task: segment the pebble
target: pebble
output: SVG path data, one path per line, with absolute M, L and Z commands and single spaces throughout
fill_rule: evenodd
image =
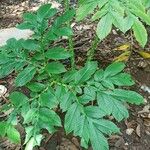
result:
M 7 90 L 7 89 L 4 85 L 0 85 L 0 97 L 1 97 L 6 94 Z

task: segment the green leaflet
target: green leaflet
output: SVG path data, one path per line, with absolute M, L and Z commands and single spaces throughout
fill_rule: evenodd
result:
M 95 81 L 99 81 L 99 82 L 103 80 L 104 76 L 104 70 L 101 69 L 97 71 L 96 72 L 94 75 L 94 77 Z
M 75 78 L 75 83 L 77 84 L 87 81 L 90 77 L 91 79 L 91 77 L 97 69 L 97 62 L 87 62 L 87 63 L 84 68 L 83 68 L 76 73 Z
M 49 109 L 54 108 L 58 105 L 58 101 L 57 98 L 54 93 L 52 89 L 49 88 L 48 90 L 44 92 L 40 95 L 39 100 L 41 106 L 51 108 Z
M 67 71 L 64 75 L 63 78 L 63 82 L 67 83 L 72 82 L 75 78 L 77 71 L 78 70 L 69 70 L 71 71 Z
M 36 26 L 37 22 L 37 16 L 35 14 L 27 12 L 28 13 L 24 13 L 22 17 L 23 17 L 24 21 L 30 22 L 31 23 L 35 23 Z
M 23 94 L 24 93 L 18 92 L 15 92 L 11 93 L 9 97 L 11 100 L 11 101 L 15 107 L 18 107 L 23 106 L 28 103 L 29 100 L 28 97 Z
M 87 0 L 86 4 L 81 5 L 77 11 L 77 19 L 78 21 L 83 19 L 84 18 L 89 14 L 93 12 L 97 5 L 99 0 Z
M 70 107 L 72 103 L 74 100 L 74 95 L 70 92 L 65 93 L 60 99 L 59 97 L 60 103 L 60 108 L 61 108 L 63 112 L 67 111 Z
M 24 22 L 18 25 L 17 26 L 18 29 L 23 29 L 21 30 L 27 29 L 31 29 L 32 30 L 36 27 L 34 25 L 28 22 Z
M 107 114 L 105 112 L 98 107 L 96 106 L 88 106 L 84 108 L 84 110 L 88 117 L 93 118 L 94 118 L 98 119 L 103 117 Z
M 26 85 L 28 89 L 29 88 L 32 92 L 39 92 L 43 90 L 44 90 L 45 86 L 44 84 L 37 82 L 31 82 Z
M 112 17 L 110 14 L 107 14 L 103 17 L 102 17 L 97 26 L 97 28 L 96 32 L 98 36 L 100 39 L 101 40 L 102 40 L 111 32 L 112 26 L 112 20 L 113 22 Z
M 54 27 L 59 27 L 63 24 L 69 21 L 73 18 L 75 14 L 75 10 L 71 9 L 69 10 L 68 10 L 63 14 L 59 17 L 55 19 L 57 20 L 54 21 Z
M 120 131 L 118 127 L 112 122 L 104 119 L 100 119 L 98 120 L 94 119 L 92 120 L 95 125 L 98 129 L 100 131 L 105 134 L 110 135 L 113 133 L 119 133 Z
M 32 66 L 28 66 L 21 72 L 20 72 L 15 80 L 15 85 L 19 87 L 24 85 L 28 83 L 28 82 L 32 80 L 32 79 L 36 73 L 36 68 Z
M 0 136 L 3 137 L 6 135 L 7 127 L 8 129 L 8 124 L 7 123 L 3 121 L 4 122 L 0 122 Z
M 0 58 L 1 62 L 0 60 L 0 65 L 5 64 L 8 62 L 9 62 L 9 57 L 8 59 L 7 54 L 0 54 Z
M 37 16 L 40 21 L 41 21 L 46 18 L 49 18 L 56 14 L 57 10 L 56 9 L 52 9 L 51 6 L 51 4 L 47 4 L 42 6 L 37 10 Z
M 13 126 L 9 126 L 7 130 L 7 135 L 8 139 L 15 143 L 20 143 L 20 134 Z
M 70 52 L 67 51 L 63 48 L 59 47 L 55 47 L 50 49 L 45 53 L 45 57 L 49 58 L 50 59 L 57 60 L 66 59 L 70 57 L 70 55 L 71 57 Z
M 114 89 L 112 92 L 108 92 L 108 94 L 109 94 L 123 101 L 124 101 L 134 104 L 138 105 L 143 103 L 144 101 L 143 102 L 143 97 L 139 94 L 133 91 L 120 89 Z
M 122 71 L 125 67 L 125 64 L 121 62 L 116 62 L 118 63 L 113 63 L 106 68 L 104 74 L 105 77 L 110 76 L 116 75 L 117 74 Z
M 69 36 L 73 35 L 73 32 L 71 28 L 67 27 L 63 27 L 61 28 L 57 28 L 57 30 L 53 32 L 57 35 L 60 36 Z
M 132 80 L 131 75 L 130 75 L 126 73 L 120 73 L 116 75 L 111 77 L 108 77 L 108 80 L 114 84 L 118 86 L 130 86 L 135 84 L 136 83 Z
M 147 35 L 148 37 L 147 32 L 143 24 L 141 24 L 143 23 L 138 20 L 136 20 L 135 23 L 134 22 L 132 29 L 133 27 L 134 34 L 137 40 L 141 45 L 143 48 L 147 42 Z
M 15 127 L 8 123 L 3 121 L 4 122 L 0 122 L 0 136 L 2 137 L 7 136 L 10 141 L 14 143 L 19 144 L 20 142 L 20 134 L 15 128 Z
M 106 139 L 103 135 L 94 125 L 90 120 L 89 123 L 89 128 L 88 126 L 90 139 L 93 149 L 94 150 L 108 150 L 109 148 L 108 143 Z
M 120 121 L 125 118 L 128 118 L 129 115 L 127 110 L 123 104 L 119 101 L 113 97 L 108 94 L 102 93 L 98 92 L 100 93 L 97 93 L 97 98 L 98 104 L 100 109 L 104 111 L 105 113 L 109 115 L 112 114 L 118 122 L 119 121 Z
M 23 124 L 27 124 L 31 123 L 34 119 L 35 118 L 37 117 L 37 109 L 33 108 L 31 109 L 30 109 L 26 112 L 27 113 L 23 115 L 24 119 L 24 120 Z
M 89 119 L 88 117 L 88 122 L 89 136 L 93 149 L 94 150 L 100 150 L 109 149 L 108 143 L 106 139 L 103 134 L 104 133 L 110 135 L 108 134 L 114 133 L 118 133 L 119 131 L 119 130 L 116 125 L 109 121 L 101 119 L 97 120 L 93 119 Z
M 0 66 L 1 67 L 0 70 L 0 78 L 2 78 L 8 75 L 13 72 L 16 65 L 16 62 L 15 62 L 11 60 L 10 59 L 7 63 Z
M 58 62 L 52 62 L 48 64 L 45 68 L 46 71 L 50 74 L 58 74 L 66 72 L 66 70 L 63 64 Z
M 94 101 L 96 98 L 96 91 L 95 87 L 91 86 L 87 87 L 85 87 L 84 90 L 84 94 L 83 95 L 79 97 L 81 103 L 85 104 L 89 102 L 90 101 Z
M 36 41 L 35 41 L 31 39 L 26 39 L 28 40 L 23 41 L 22 45 L 23 47 L 24 48 L 31 51 L 36 50 L 40 47 L 39 46 Z
M 80 107 L 75 103 L 74 102 L 68 110 L 66 115 L 65 116 L 65 131 L 68 133 L 73 132 L 71 131 L 77 130 L 79 121 L 83 121 L 78 119 L 80 118 L 80 111 L 78 107 Z
M 45 108 L 41 108 L 39 111 L 39 119 L 41 122 L 41 126 L 45 124 L 47 124 L 49 126 L 59 126 L 60 128 L 61 124 L 61 121 L 59 116 L 52 110 Z

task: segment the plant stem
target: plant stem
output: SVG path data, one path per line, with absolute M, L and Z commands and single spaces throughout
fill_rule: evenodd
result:
M 70 9 L 69 8 L 69 0 L 64 0 L 65 11 L 66 10 Z
M 88 50 L 87 55 L 87 61 L 91 61 L 93 59 L 94 53 L 99 43 L 99 39 L 97 35 L 95 35 L 95 37 L 93 41 L 90 49 Z
M 73 41 L 72 36 L 69 36 L 69 40 L 68 38 L 69 44 L 69 48 L 71 52 L 71 67 L 73 71 L 75 68 L 75 57 L 73 45 Z M 67 12 L 70 8 L 69 4 L 69 0 L 64 0 L 65 9 Z M 67 25 L 70 29 L 71 27 L 71 23 L 72 22 L 68 21 Z

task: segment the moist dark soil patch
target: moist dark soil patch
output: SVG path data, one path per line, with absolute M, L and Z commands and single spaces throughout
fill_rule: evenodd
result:
M 117 124 L 120 128 L 122 134 L 118 135 L 112 135 L 109 139 L 110 150 L 150 150 L 150 125 L 146 124 L 146 121 L 150 120 L 147 116 L 150 113 L 138 113 L 146 106 L 150 105 L 150 94 L 143 87 L 150 88 L 150 60 L 141 58 L 137 53 L 133 52 L 133 53 L 129 60 L 126 64 L 127 64 L 126 71 L 131 73 L 136 82 L 135 86 L 131 87 L 132 90 L 135 90 L 144 96 L 145 100 L 145 104 L 140 106 L 126 105 L 129 109 L 130 114 L 130 118 Z M 124 35 L 119 32 L 115 31 L 115 35 L 114 33 L 110 34 L 107 39 L 100 43 L 96 51 L 94 59 L 98 61 L 101 67 L 105 67 L 112 62 L 113 59 L 121 53 L 113 50 L 115 48 L 124 43 L 130 42 L 130 34 Z M 28 0 L 21 1 L 19 0 L 13 1 L 15 0 L 1 0 L 0 3 L 0 19 L 0 28 L 5 28 L 14 26 L 22 20 L 20 14 L 26 11 L 30 11 L 31 7 L 28 6 Z M 84 150 L 80 147 L 79 140 L 71 135 L 66 136 L 62 128 L 57 134 L 51 135 L 44 131 L 46 138 L 42 142 L 41 147 L 34 148 L 36 150 Z M 85 61 L 87 51 L 91 44 L 91 40 L 94 36 L 94 33 L 89 29 L 84 29 L 78 30 L 78 25 L 74 26 L 76 34 L 74 37 L 74 41 L 75 45 L 74 46 L 76 57 L 76 63 L 78 67 L 82 66 Z M 8 150 L 12 150 L 23 149 L 23 147 L 14 145 L 9 142 L 5 139 L 0 139 L 0 149 Z M 13 76 L 8 77 L 3 80 L 0 80 L 0 84 L 6 84 L 9 92 L 13 90 L 12 82 L 13 84 Z M 142 49 L 136 42 L 133 46 L 137 51 Z M 127 129 L 131 129 L 130 128 L 134 129 L 133 133 L 130 135 L 127 134 Z M 146 51 L 150 51 L 150 39 L 145 49 Z M 26 89 L 22 89 L 24 93 L 28 94 L 28 90 L 27 92 Z M 84 26 L 85 24 L 80 23 L 80 26 Z M 1 117 L 0 120 L 5 119 L 5 117 Z M 21 3 L 25 1 L 27 3 Z M 22 131 L 22 136 L 24 134 Z M 4 102 L 0 102 L 0 104 Z M 88 149 L 91 150 L 91 148 Z

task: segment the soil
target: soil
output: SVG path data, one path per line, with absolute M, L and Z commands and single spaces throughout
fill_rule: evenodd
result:
M 121 128 L 121 135 L 112 135 L 109 139 L 110 150 L 150 150 L 150 60 L 142 58 L 136 51 L 143 49 L 134 41 L 133 48 L 134 50 L 130 58 L 126 63 L 127 66 L 126 69 L 127 72 L 131 73 L 136 82 L 135 86 L 131 87 L 131 89 L 136 91 L 143 95 L 145 100 L 144 104 L 140 106 L 137 106 L 127 105 L 128 109 L 129 107 L 130 117 L 126 120 L 116 124 Z M 21 16 L 23 12 L 35 10 L 41 3 L 41 1 L 35 0 L 29 2 L 28 0 L 0 0 L 0 29 L 10 27 L 14 27 L 18 23 L 22 21 Z M 125 35 L 114 29 L 113 31 L 103 42 L 99 44 L 94 59 L 98 61 L 101 67 L 105 67 L 112 62 L 115 57 L 119 56 L 120 52 L 113 49 L 126 43 L 130 43 L 131 41 L 129 32 Z M 83 23 L 79 24 L 74 23 L 74 29 L 76 34 L 74 37 L 76 60 L 77 64 L 79 67 L 84 63 L 87 50 L 91 44 L 91 41 L 94 35 L 93 31 L 90 29 L 95 28 L 95 24 L 89 23 L 89 20 Z M 41 150 L 84 150 L 80 146 L 79 139 L 74 137 L 70 135 L 66 136 L 62 128 L 59 132 L 53 135 L 49 135 L 48 133 L 45 133 L 46 138 L 42 141 L 42 146 L 34 149 Z M 22 146 L 10 144 L 9 140 L 4 139 L 0 139 L 0 150 L 16 150 L 23 149 Z M 8 90 L 11 91 L 12 86 L 12 75 L 4 80 L 0 80 L 0 84 L 8 84 Z M 150 39 L 144 50 L 150 53 Z M 5 119 L 3 116 L 0 116 L 0 120 Z M 149 35 L 150 37 L 150 29 L 147 28 Z

